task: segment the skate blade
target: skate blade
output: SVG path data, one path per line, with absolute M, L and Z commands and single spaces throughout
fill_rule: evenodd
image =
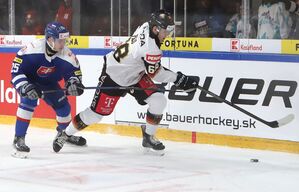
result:
M 11 153 L 12 158 L 13 157 L 23 159 L 27 159 L 29 156 L 29 152 L 22 152 L 15 150 Z
M 160 156 L 164 156 L 165 155 L 165 151 L 163 150 L 155 150 L 151 148 L 149 148 L 143 147 L 143 154 L 148 155 Z

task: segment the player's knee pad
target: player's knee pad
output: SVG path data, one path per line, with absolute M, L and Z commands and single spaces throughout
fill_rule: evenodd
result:
M 147 110 L 146 122 L 153 125 L 158 125 L 162 119 L 162 116 L 164 115 L 160 114 L 153 114 L 148 111 Z
M 16 114 L 18 118 L 18 119 L 22 119 L 26 121 L 30 121 L 33 115 L 34 110 L 37 105 L 37 103 L 20 103 L 17 110 L 17 114 Z
M 99 122 L 104 117 L 101 115 L 96 113 L 89 108 L 86 109 L 80 113 L 76 115 L 73 121 L 74 124 L 77 129 L 79 130 L 83 129 L 89 125 L 92 124 Z
M 58 125 L 58 129 L 67 127 L 67 126 L 71 121 L 71 109 L 69 104 L 67 101 L 67 103 L 62 106 L 63 107 L 57 108 L 55 110 L 56 114 L 56 118 Z
M 164 95 L 164 94 L 157 92 L 155 93 L 154 93 L 149 97 L 145 100 L 149 105 L 148 111 L 149 111 L 154 114 L 162 114 L 167 104 L 167 100 Z

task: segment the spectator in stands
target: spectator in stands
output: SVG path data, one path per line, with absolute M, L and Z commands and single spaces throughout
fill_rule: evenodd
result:
M 230 19 L 226 26 L 225 31 L 225 35 L 223 36 L 230 38 L 256 38 L 256 34 L 255 25 L 256 21 L 255 17 L 250 17 L 248 26 L 247 27 L 248 32 L 245 31 L 244 26 L 244 22 L 243 18 L 244 12 L 243 5 L 242 7 L 241 1 L 237 1 L 236 0 L 234 9 L 235 7 L 236 14 L 233 15 Z
M 298 13 L 292 13 L 291 16 L 293 23 L 291 29 L 290 35 L 289 38 L 292 39 L 299 39 L 299 24 Z M 296 0 L 295 4 L 296 3 L 298 6 L 299 4 L 299 0 Z
M 285 3 L 285 2 L 280 1 L 276 0 L 262 0 L 262 3 L 259 8 L 258 13 L 258 29 L 257 38 L 260 39 L 285 39 L 289 37 L 291 29 L 292 24 L 292 20 L 290 16 L 290 14 Z
M 71 34 L 72 32 L 72 16 L 73 12 L 72 7 L 72 0 L 63 0 L 63 1 L 60 5 L 57 12 L 55 20 L 60 23 L 64 25 L 70 32 Z
M 192 28 L 193 30 L 189 36 L 200 37 L 222 37 L 223 35 L 225 24 L 226 17 L 224 16 L 223 9 L 219 8 L 217 0 L 212 1 L 208 0 L 202 0 L 198 1 L 195 1 L 196 12 L 192 17 Z
M 89 31 L 89 35 L 104 36 L 110 35 L 110 16 L 108 15 L 109 16 L 105 15 L 107 16 L 99 16 L 95 17 L 93 21 L 91 22 L 90 23 Z
M 31 9 L 25 12 L 25 22 L 23 27 L 22 28 L 22 35 L 42 35 L 44 33 L 44 29 L 42 25 L 41 25 L 37 16 L 37 12 L 36 11 Z

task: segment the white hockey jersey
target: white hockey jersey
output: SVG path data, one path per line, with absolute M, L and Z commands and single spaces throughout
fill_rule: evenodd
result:
M 281 2 L 273 4 L 263 4 L 259 7 L 258 16 L 258 31 L 257 38 L 260 39 L 284 39 L 289 37 L 289 34 L 291 30 L 292 22 L 289 12 L 285 9 L 285 4 Z
M 110 76 L 113 81 L 122 86 L 130 86 L 138 83 L 142 76 L 146 73 L 152 78 L 156 81 L 161 82 L 173 82 L 176 80 L 177 74 L 169 70 L 165 70 L 161 65 L 160 61 L 162 56 L 162 52 L 156 43 L 154 38 L 150 38 L 149 24 L 146 22 L 136 30 L 132 36 L 125 43 L 121 45 L 115 50 L 111 52 L 106 55 L 107 60 L 106 63 L 107 64 L 106 73 Z

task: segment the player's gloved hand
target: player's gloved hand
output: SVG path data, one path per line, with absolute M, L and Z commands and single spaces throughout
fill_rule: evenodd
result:
M 23 97 L 25 97 L 31 100 L 35 100 L 41 97 L 42 95 L 42 94 L 41 90 L 37 89 L 36 86 L 30 83 L 27 83 L 23 85 L 20 89 L 20 95 Z
M 72 78 L 69 78 L 67 82 L 65 87 L 67 90 L 67 95 L 78 96 L 82 95 L 84 91 L 84 86 L 79 79 L 80 78 L 74 77 L 70 77 Z
M 199 80 L 195 78 L 190 76 L 187 76 L 180 72 L 177 72 L 177 78 L 175 82 L 174 81 L 175 86 L 176 86 L 181 89 L 182 89 L 187 92 L 192 92 L 192 91 L 196 90 L 197 87 L 199 82 L 197 81 Z

